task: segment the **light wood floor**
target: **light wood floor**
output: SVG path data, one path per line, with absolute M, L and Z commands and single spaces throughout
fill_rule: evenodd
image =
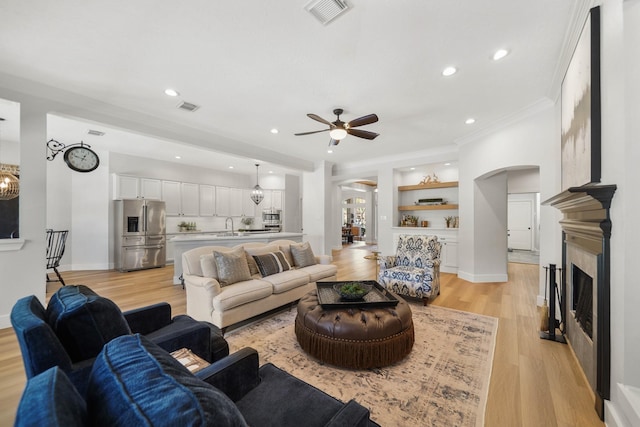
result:
M 509 283 L 475 284 L 464 281 L 451 274 L 441 274 L 441 295 L 433 301 L 434 305 L 499 317 L 499 326 L 485 420 L 486 427 L 540 426 L 603 426 L 593 408 L 593 400 L 587 384 L 568 346 L 538 338 L 540 318 L 536 306 L 536 298 L 538 278 L 537 265 L 510 263 L 509 268 Z M 181 287 L 172 285 L 173 267 L 166 268 L 127 273 L 108 271 L 64 272 L 63 276 L 68 284 L 86 284 L 100 294 L 113 300 L 124 310 L 166 300 L 173 306 L 173 315 L 185 312 L 185 294 Z M 16 408 L 26 381 L 20 352 L 13 329 L 0 329 L 0 425 L 12 425 Z M 338 280 L 374 279 L 375 263 L 362 258 L 370 252 L 363 249 L 351 248 L 333 252 L 334 262 L 338 267 Z M 59 287 L 59 283 L 49 283 L 47 297 Z

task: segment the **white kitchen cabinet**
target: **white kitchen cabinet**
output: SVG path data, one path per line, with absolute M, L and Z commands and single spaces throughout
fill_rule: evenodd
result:
M 264 190 L 264 198 L 262 202 L 259 206 L 262 209 L 273 209 L 282 210 L 283 206 L 283 190 Z
M 252 189 L 243 189 L 242 192 L 243 216 L 254 217 L 256 216 L 256 206 L 257 206 L 251 198 Z
M 178 181 L 162 181 L 162 194 L 166 207 L 166 215 L 171 216 L 199 216 L 199 184 L 176 182 Z
M 199 185 L 192 183 L 186 183 L 182 182 L 180 187 L 181 191 L 181 195 L 180 199 L 181 203 L 181 216 L 199 216 Z
M 243 190 L 238 188 L 230 188 L 230 211 L 229 216 L 238 217 L 243 215 L 243 204 L 242 202 Z
M 174 181 L 162 181 L 162 198 L 165 202 L 166 215 L 171 216 L 181 216 L 181 197 L 180 182 Z
M 130 199 L 136 199 L 140 198 L 161 200 L 162 196 L 161 189 L 161 180 L 148 178 L 143 178 L 125 175 L 113 174 L 113 200 Z
M 216 214 L 215 198 L 216 194 L 216 186 L 201 184 L 199 187 L 199 206 L 200 216 L 215 216 Z
M 129 199 L 134 199 L 139 197 L 139 178 L 135 177 L 113 174 L 113 192 L 114 190 L 113 198 L 114 200 Z
M 146 199 L 162 200 L 162 191 L 161 180 L 157 179 L 145 178 L 140 178 L 140 197 Z
M 218 216 L 222 216 L 226 217 L 230 216 L 230 188 L 224 187 L 216 186 L 216 201 L 215 199 L 216 207 L 216 213 Z

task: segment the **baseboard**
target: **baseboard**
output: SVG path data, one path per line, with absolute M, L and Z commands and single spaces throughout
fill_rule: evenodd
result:
M 10 315 L 8 314 L 4 315 L 0 315 L 0 329 L 4 329 L 12 327 L 10 320 Z
M 458 270 L 458 277 L 464 280 L 474 283 L 483 283 L 504 282 L 508 282 L 508 274 L 474 274 Z
M 619 392 L 615 394 L 620 397 L 620 401 L 616 402 L 605 399 L 605 424 L 609 427 L 631 427 L 640 425 L 640 389 L 635 387 L 630 386 L 618 383 L 615 385 Z

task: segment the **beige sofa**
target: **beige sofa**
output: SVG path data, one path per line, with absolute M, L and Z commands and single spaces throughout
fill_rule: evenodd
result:
M 319 280 L 328 281 L 336 281 L 337 267 L 331 263 L 331 257 L 326 255 L 315 256 L 316 264 L 300 268 L 294 267 L 290 250 L 290 244 L 300 244 L 289 240 L 278 240 L 269 243 L 257 242 L 247 243 L 233 247 L 211 246 L 200 247 L 184 252 L 182 256 L 183 276 L 186 292 L 187 314 L 197 320 L 210 321 L 221 329 L 273 309 L 296 301 L 315 288 L 315 282 Z M 254 267 L 252 278 L 225 286 L 220 285 L 213 252 L 231 252 L 241 247 L 245 250 L 249 263 L 252 259 L 251 255 L 259 255 L 276 251 L 282 251 L 293 269 L 262 277 Z

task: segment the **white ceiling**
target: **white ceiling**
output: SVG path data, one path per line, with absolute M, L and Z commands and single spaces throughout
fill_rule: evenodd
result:
M 0 8 L 0 79 L 16 76 L 152 117 L 171 125 L 195 129 L 208 137 L 194 153 L 182 146 L 179 151 L 209 165 L 234 161 L 208 150 L 240 155 L 248 171 L 254 167 L 246 149 L 290 169 L 319 159 L 339 163 L 383 157 L 443 146 L 487 127 L 544 99 L 555 99 L 564 68 L 561 62 L 580 0 L 421 0 L 349 0 L 352 9 L 324 27 L 304 9 L 307 0 L 268 1 L 248 0 L 243 1 L 95 0 L 2 0 Z M 59 118 L 50 122 L 49 135 L 69 144 L 83 139 L 99 148 L 172 160 L 177 146 L 118 132 L 122 130 Z M 344 121 L 375 112 L 381 121 L 361 128 L 381 134 L 374 142 L 349 136 L 328 155 L 328 133 L 297 137 L 292 134 L 326 128 L 305 116 L 310 112 L 332 121 L 335 107 L 344 108 Z M 192 114 L 175 108 L 182 99 L 202 107 Z M 490 59 L 497 48 L 507 48 L 511 54 L 498 62 Z M 87 140 L 88 128 L 108 131 L 104 137 Z M 440 72 L 448 65 L 458 66 L 459 72 L 445 79 Z M 162 91 L 170 86 L 180 92 L 178 99 L 166 96 Z M 477 119 L 474 125 L 465 125 L 468 116 Z M 276 136 L 269 131 L 274 127 L 280 129 Z

